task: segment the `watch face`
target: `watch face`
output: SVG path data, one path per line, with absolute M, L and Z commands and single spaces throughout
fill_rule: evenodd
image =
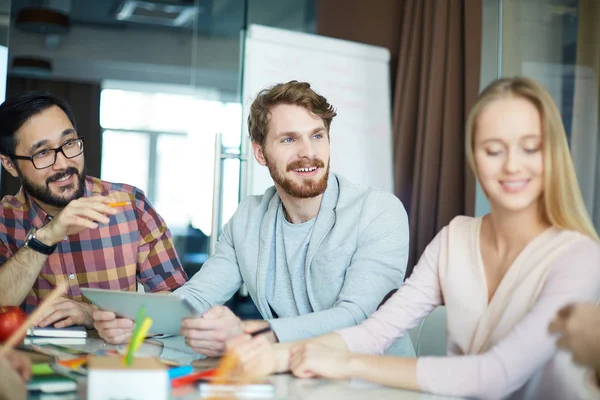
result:
M 30 240 L 35 237 L 36 228 L 31 228 L 33 229 L 30 229 L 26 236 L 24 245 L 27 246 Z

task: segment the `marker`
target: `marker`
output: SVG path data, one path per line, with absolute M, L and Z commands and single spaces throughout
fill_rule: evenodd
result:
M 87 356 L 82 356 L 84 357 L 73 358 L 75 359 L 58 360 L 55 362 L 59 365 L 72 369 L 77 369 L 87 362 Z
M 190 374 L 182 377 L 171 380 L 171 387 L 174 388 L 185 386 L 207 378 L 211 378 L 215 375 L 216 369 L 210 369 L 203 371 L 199 372 Z
M 148 330 L 152 324 L 152 320 L 148 317 L 146 317 L 146 308 L 142 305 L 138 311 L 137 316 L 135 322 L 135 327 L 132 333 L 130 341 L 127 347 L 126 355 L 123 359 L 123 364 L 129 366 L 130 366 L 133 360 L 133 356 L 143 341 Z M 141 332 L 143 328 L 146 332 Z
M 190 365 L 188 365 L 186 366 L 175 367 L 168 370 L 169 378 L 170 379 L 174 379 L 178 378 L 183 377 L 192 373 L 194 368 Z
M 131 347 L 132 352 L 131 356 L 136 353 L 141 345 L 144 341 L 149 330 L 152 324 L 152 319 L 148 317 L 145 317 L 142 323 L 142 325 L 136 336 L 131 339 L 132 349 Z
M 32 375 L 48 375 L 56 373 L 48 363 L 42 363 L 40 364 L 33 364 L 31 365 L 31 369 Z

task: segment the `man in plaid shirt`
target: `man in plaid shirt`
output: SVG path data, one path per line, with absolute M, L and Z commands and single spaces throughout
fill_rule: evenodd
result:
M 39 323 L 40 326 L 53 325 L 58 328 L 73 325 L 93 326 L 92 306 L 84 300 L 80 288 L 84 287 L 136 291 L 139 280 L 149 292 L 170 291 L 182 285 L 187 278 L 182 268 L 168 228 L 140 190 L 128 185 L 110 183 L 85 175 L 84 154 L 84 138 L 78 135 L 69 105 L 59 98 L 43 92 L 31 92 L 7 100 L 0 107 L 0 158 L 2 165 L 11 175 L 20 179 L 22 186 L 16 196 L 5 196 L 0 207 L 0 305 L 20 305 L 29 313 L 43 300 L 56 285 L 64 281 L 68 282 L 67 295 L 57 302 Z M 121 203 L 116 208 L 110 203 Z

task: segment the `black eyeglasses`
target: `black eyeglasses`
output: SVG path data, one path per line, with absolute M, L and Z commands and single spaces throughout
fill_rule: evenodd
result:
M 83 136 L 66 142 L 61 146 L 56 148 L 43 150 L 31 156 L 7 155 L 10 157 L 16 159 L 28 160 L 31 161 L 36 169 L 42 169 L 47 168 L 55 164 L 57 155 L 57 152 L 61 152 L 66 158 L 71 159 L 83 153 L 84 145 L 83 147 L 84 140 Z

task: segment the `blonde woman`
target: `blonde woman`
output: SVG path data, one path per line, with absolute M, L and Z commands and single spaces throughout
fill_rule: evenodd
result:
M 548 332 L 548 324 L 560 308 L 568 303 L 597 300 L 600 296 L 600 251 L 599 240 L 583 205 L 559 112 L 548 92 L 533 80 L 522 78 L 497 80 L 482 92 L 467 121 L 466 148 L 467 158 L 491 204 L 491 213 L 481 218 L 457 217 L 437 235 L 424 252 L 411 277 L 381 308 L 362 324 L 306 341 L 270 346 L 262 338 L 238 337 L 230 342 L 230 348 L 239 355 L 246 368 L 266 373 L 291 370 L 297 377 L 357 378 L 395 387 L 449 395 L 483 398 L 580 398 L 579 381 L 561 381 L 565 369 L 575 368 L 568 356 L 557 352 L 554 339 Z M 398 337 L 405 334 L 436 307 L 443 304 L 447 311 L 447 357 L 400 358 L 380 355 Z

